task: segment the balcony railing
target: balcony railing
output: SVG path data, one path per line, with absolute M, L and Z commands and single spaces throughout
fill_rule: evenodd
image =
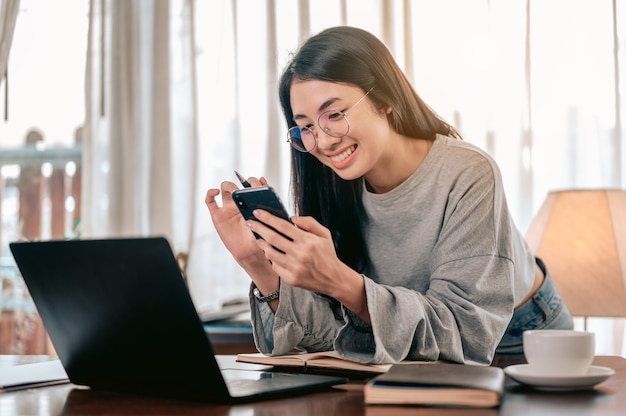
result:
M 46 148 L 41 146 L 41 140 L 20 148 L 8 149 L 0 149 L 0 278 L 1 285 L 0 298 L 0 354 L 51 354 L 53 350 L 35 307 L 16 267 L 8 246 L 11 241 L 74 238 L 80 236 L 81 145 L 68 148 Z

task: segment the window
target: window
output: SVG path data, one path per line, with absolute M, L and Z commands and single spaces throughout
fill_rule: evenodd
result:
M 89 0 L 58 3 L 45 0 L 21 0 L 8 65 L 8 83 L 4 82 L 0 85 L 0 228 L 0 305 L 2 312 L 0 339 L 0 354 L 30 354 L 53 353 L 40 320 L 31 301 L 8 248 L 8 242 L 23 238 L 37 239 L 72 237 L 80 232 L 78 221 L 80 213 L 80 147 L 74 143 L 84 116 L 84 82 Z
M 76 178 L 80 168 L 80 148 L 75 145 L 84 116 L 84 79 L 89 7 L 89 1 L 85 0 L 62 6 L 45 0 L 22 0 L 13 39 L 8 68 L 8 83 L 3 82 L 0 88 L 0 113 L 3 117 L 0 123 L 0 157 L 2 180 L 2 220 L 1 249 L 3 258 L 10 257 L 7 248 L 8 241 L 21 238 L 44 238 L 72 236 L 77 232 L 74 215 L 78 207 Z M 18 187 L 24 185 L 24 172 L 30 177 L 26 181 L 36 182 L 27 199 L 22 199 L 21 208 Z M 53 221 L 54 216 L 63 218 L 60 230 L 58 221 Z M 20 211 L 29 217 L 19 218 Z M 27 137 L 31 145 L 24 148 Z M 41 190 L 34 189 L 41 185 Z

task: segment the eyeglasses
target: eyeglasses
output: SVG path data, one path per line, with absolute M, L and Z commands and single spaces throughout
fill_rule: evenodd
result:
M 348 134 L 350 126 L 347 116 L 361 101 L 363 101 L 374 88 L 373 86 L 354 104 L 348 109 L 344 111 L 332 110 L 324 112 L 319 116 L 317 124 L 304 126 L 295 126 L 289 129 L 287 141 L 296 150 L 307 153 L 313 151 L 317 145 L 317 134 L 313 130 L 317 125 L 324 133 L 333 137 L 341 138 Z

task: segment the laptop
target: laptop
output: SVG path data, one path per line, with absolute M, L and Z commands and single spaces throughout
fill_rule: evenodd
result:
M 71 382 L 98 390 L 217 403 L 229 403 L 316 390 L 347 382 L 345 377 L 237 369 L 220 369 L 209 339 L 204 329 L 169 243 L 164 237 L 78 240 L 63 240 L 11 243 L 10 248 L 58 356 Z

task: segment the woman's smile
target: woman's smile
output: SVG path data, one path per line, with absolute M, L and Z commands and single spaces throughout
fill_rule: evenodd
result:
M 332 155 L 328 155 L 329 158 L 335 166 L 335 167 L 340 168 L 348 163 L 350 158 L 357 149 L 357 145 L 356 144 L 345 149 L 338 153 Z

